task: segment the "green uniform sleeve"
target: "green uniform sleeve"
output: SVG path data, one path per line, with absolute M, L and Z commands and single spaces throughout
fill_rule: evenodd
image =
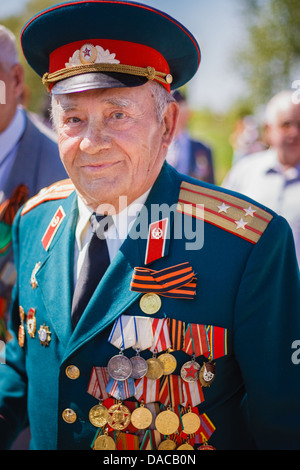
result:
M 300 437 L 300 368 L 292 359 L 293 352 L 292 345 L 295 340 L 300 340 L 300 289 L 299 272 L 292 233 L 285 219 L 275 216 L 266 231 L 254 248 L 247 262 L 236 302 L 234 323 L 235 327 L 234 347 L 247 390 L 252 433 L 258 449 L 299 449 Z

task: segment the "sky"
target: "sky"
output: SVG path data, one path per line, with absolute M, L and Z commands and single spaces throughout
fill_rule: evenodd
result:
M 161 10 L 174 17 L 190 30 L 197 40 L 200 46 L 202 59 L 198 72 L 188 85 L 188 98 L 191 108 L 197 109 L 206 107 L 216 112 L 225 112 L 238 98 L 242 97 L 246 90 L 246 86 L 233 64 L 233 58 L 238 46 L 246 42 L 245 28 L 239 0 L 139 0 L 140 3 L 144 3 Z M 26 4 L 29 0 L 0 0 L 0 20 L 17 12 L 21 9 L 26 10 Z M 52 4 L 62 3 L 62 0 L 57 0 Z

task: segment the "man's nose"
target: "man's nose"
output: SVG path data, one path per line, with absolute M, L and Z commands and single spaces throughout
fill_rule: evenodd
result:
M 100 150 L 109 149 L 111 146 L 111 139 L 105 130 L 105 127 L 98 122 L 89 124 L 82 139 L 80 144 L 80 148 L 83 152 L 93 154 L 97 154 Z

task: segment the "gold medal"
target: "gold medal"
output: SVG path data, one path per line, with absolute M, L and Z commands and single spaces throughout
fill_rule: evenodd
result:
M 89 419 L 91 423 L 93 426 L 101 428 L 101 427 L 105 426 L 108 420 L 108 411 L 106 407 L 100 403 L 99 404 L 92 407 L 89 413 Z
M 216 368 L 215 363 L 209 362 L 205 363 L 204 363 L 200 370 L 199 377 L 200 382 L 203 387 L 210 387 L 211 383 L 214 381 L 216 373 Z
M 146 361 L 148 366 L 148 369 L 146 374 L 146 378 L 153 380 L 157 380 L 161 378 L 163 374 L 163 367 L 161 362 L 154 356 Z
M 30 337 L 33 338 L 35 337 L 36 327 L 36 322 L 35 311 L 37 311 L 33 308 L 30 308 L 27 314 L 27 330 Z
M 133 411 L 131 415 L 131 422 L 135 428 L 140 429 L 145 429 L 149 427 L 152 423 L 153 417 L 151 411 L 142 404 L 141 405 L 141 406 Z
M 114 450 L 116 449 L 116 445 L 113 439 L 105 433 L 105 434 L 97 436 L 97 437 L 94 442 L 93 446 L 93 450 Z
M 168 435 L 176 433 L 180 423 L 178 416 L 172 411 L 170 409 L 163 411 L 157 415 L 155 422 L 156 429 L 162 434 L 164 435 Z
M 140 307 L 143 312 L 150 315 L 157 313 L 160 310 L 161 306 L 161 298 L 156 294 L 152 293 L 148 293 L 144 295 L 143 295 L 140 300 Z
M 166 353 L 164 353 L 158 357 L 158 362 L 159 360 L 162 364 L 163 368 L 163 373 L 164 375 L 168 375 L 172 374 L 175 370 L 177 366 L 177 362 L 175 358 L 172 354 Z
M 176 444 L 173 440 L 169 439 L 165 439 L 167 440 L 162 441 L 158 447 L 158 450 L 175 450 L 176 448 Z
M 109 408 L 108 413 L 108 423 L 113 429 L 118 430 L 124 430 L 130 423 L 131 419 L 131 415 L 129 409 L 121 403 L 119 402 L 119 403 L 114 405 Z
M 25 313 L 23 307 L 19 306 L 19 310 L 20 320 L 21 322 L 19 326 L 18 333 L 18 343 L 21 348 L 23 348 L 25 344 L 25 329 L 24 325 Z
M 191 445 L 187 442 L 183 444 L 178 447 L 177 450 L 194 450 L 193 446 Z
M 196 433 L 199 428 L 200 428 L 201 422 L 201 421 L 198 415 L 190 410 L 186 413 L 187 414 L 182 415 L 182 422 L 183 432 L 188 435 Z

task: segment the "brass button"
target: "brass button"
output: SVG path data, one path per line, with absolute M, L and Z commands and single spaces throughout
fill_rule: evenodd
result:
M 68 378 L 74 380 L 76 380 L 80 375 L 80 371 L 78 367 L 74 365 L 69 365 L 68 367 L 67 365 L 66 371 L 65 371 Z
M 71 424 L 75 422 L 77 418 L 77 416 L 74 410 L 68 408 L 63 411 L 62 416 L 63 419 L 66 423 Z

